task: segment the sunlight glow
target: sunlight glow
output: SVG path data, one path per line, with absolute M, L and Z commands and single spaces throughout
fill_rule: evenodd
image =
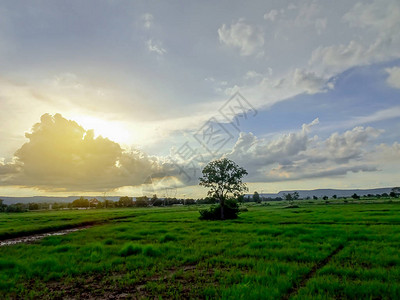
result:
M 129 145 L 135 142 L 134 132 L 130 131 L 124 126 L 122 122 L 110 121 L 105 120 L 90 116 L 84 115 L 74 115 L 70 118 L 75 121 L 79 124 L 84 127 L 85 130 L 94 129 L 95 137 L 100 136 L 107 138 L 113 141 L 123 145 Z

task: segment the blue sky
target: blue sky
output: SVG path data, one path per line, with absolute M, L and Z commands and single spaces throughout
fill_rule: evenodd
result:
M 340 1 L 222 1 L 218 2 L 172 1 L 47 1 L 29 2 L 1 1 L 0 10 L 0 117 L 3 122 L 0 132 L 0 195 L 63 194 L 106 192 L 112 194 L 139 194 L 148 189 L 148 177 L 153 178 L 151 190 L 164 190 L 172 185 L 182 195 L 202 196 L 204 192 L 196 183 L 197 171 L 187 181 L 181 170 L 194 163 L 199 170 L 206 161 L 226 156 L 242 164 L 249 172 L 248 180 L 250 190 L 278 191 L 285 189 L 326 188 L 363 188 L 399 185 L 396 181 L 400 157 L 400 3 L 396 0 Z M 193 138 L 211 117 L 227 128 L 232 137 L 222 148 L 211 154 Z M 241 120 L 239 131 L 229 125 L 219 110 L 238 91 L 257 112 Z M 197 155 L 183 159 L 177 151 L 187 142 Z M 95 165 L 109 175 L 92 175 L 89 171 Z M 82 143 L 83 152 L 69 149 L 68 145 Z M 71 179 L 73 167 L 84 175 Z M 54 155 L 44 156 L 45 149 L 50 149 Z M 67 120 L 75 121 L 79 128 Z M 66 146 L 59 150 L 60 143 Z

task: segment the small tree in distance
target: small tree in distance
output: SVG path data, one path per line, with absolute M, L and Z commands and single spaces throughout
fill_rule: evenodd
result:
M 253 195 L 253 201 L 257 203 L 261 203 L 261 200 L 258 192 L 256 190 Z
M 393 189 L 392 187 L 391 194 L 390 192 L 391 197 L 396 197 L 400 196 L 400 187 L 394 187 Z
M 240 196 L 243 192 L 248 190 L 246 186 L 242 181 L 243 176 L 248 175 L 246 170 L 227 158 L 220 159 L 212 161 L 206 165 L 202 171 L 203 176 L 199 178 L 201 187 L 202 186 L 209 188 L 208 195 L 218 199 L 220 204 L 220 218 L 225 220 L 224 208 L 225 210 L 225 201 L 230 194 L 236 197 Z
M 285 194 L 283 194 L 285 200 L 289 202 L 290 205 L 293 205 L 294 204 L 294 200 L 298 200 L 299 198 L 299 194 L 296 190 L 296 192 Z

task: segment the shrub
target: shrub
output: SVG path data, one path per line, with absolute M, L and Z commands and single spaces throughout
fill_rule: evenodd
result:
M 225 199 L 224 213 L 225 219 L 235 219 L 237 218 L 240 211 L 237 201 L 233 199 L 227 199 L 226 201 Z M 221 218 L 221 207 L 220 205 L 214 206 L 216 205 L 212 205 L 209 209 L 205 209 L 199 211 L 201 220 L 220 220 Z
M 127 256 L 140 254 L 142 251 L 142 247 L 139 245 L 137 245 L 129 243 L 130 244 L 125 244 L 123 248 L 120 250 L 119 255 L 123 257 L 127 257 Z

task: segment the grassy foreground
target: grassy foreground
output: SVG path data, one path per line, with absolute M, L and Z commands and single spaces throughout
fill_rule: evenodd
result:
M 273 299 L 400 299 L 400 204 L 371 204 L 317 205 L 302 203 L 299 209 L 286 209 L 282 206 L 252 206 L 236 220 L 226 221 L 199 221 L 197 207 L 190 207 L 101 211 L 80 211 L 25 214 L 10 216 L 0 215 L 0 232 L 6 232 L 10 228 L 36 228 L 47 222 L 58 224 L 65 222 L 80 222 L 86 218 L 105 219 L 124 214 L 133 218 L 112 220 L 107 223 L 64 236 L 49 237 L 33 244 L 22 244 L 0 248 L 0 298 L 109 298 L 178 298 Z

